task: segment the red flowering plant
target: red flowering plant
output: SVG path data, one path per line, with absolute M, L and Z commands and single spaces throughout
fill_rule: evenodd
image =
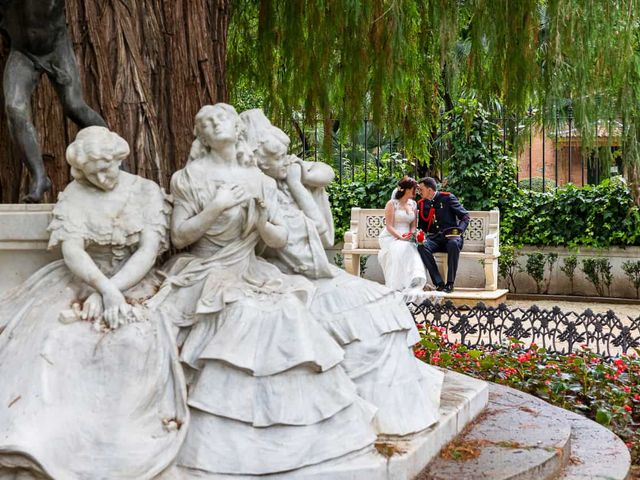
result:
M 640 465 L 640 362 L 637 353 L 606 359 L 584 346 L 576 353 L 565 355 L 550 352 L 533 344 L 527 346 L 520 341 L 513 339 L 506 345 L 489 347 L 468 347 L 448 338 L 445 329 L 434 326 L 418 325 L 422 341 L 414 347 L 415 356 L 426 362 L 490 381 L 506 385 L 539 397 L 552 404 L 581 414 L 609 428 L 625 442 L 631 453 L 633 464 Z

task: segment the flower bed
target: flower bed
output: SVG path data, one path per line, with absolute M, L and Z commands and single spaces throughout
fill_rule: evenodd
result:
M 581 414 L 609 428 L 621 438 L 630 450 L 633 464 L 640 465 L 640 433 L 638 429 L 640 418 L 640 358 L 635 354 L 621 356 L 608 362 L 585 347 L 578 353 L 567 355 L 552 354 L 534 345 L 526 349 L 521 342 L 515 340 L 498 348 L 470 348 L 458 343 L 450 343 L 444 330 L 438 327 L 419 325 L 422 340 L 415 348 L 415 355 L 423 361 L 489 381 L 502 384 L 537 396 L 552 404 Z

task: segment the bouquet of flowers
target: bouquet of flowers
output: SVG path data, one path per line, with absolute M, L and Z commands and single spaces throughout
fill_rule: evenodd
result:
M 427 238 L 425 232 L 420 229 L 417 229 L 412 232 L 404 234 L 402 238 L 405 238 L 416 246 L 416 247 L 420 245 L 424 245 Z

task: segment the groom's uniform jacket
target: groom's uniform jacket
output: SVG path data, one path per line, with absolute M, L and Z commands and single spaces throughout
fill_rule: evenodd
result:
M 447 282 L 453 284 L 456 276 L 460 251 L 463 246 L 463 234 L 469 223 L 470 217 L 468 212 L 454 195 L 448 192 L 437 192 L 432 200 L 422 199 L 418 202 L 418 227 L 426 233 L 428 237 L 424 244 L 418 247 L 418 251 L 424 264 L 430 275 L 435 286 L 444 283 L 432 253 L 445 251 L 448 255 L 448 269 Z
M 418 203 L 418 227 L 426 233 L 433 236 L 437 236 L 454 228 L 460 229 L 460 234 L 463 234 L 468 225 L 470 218 L 468 212 L 454 195 L 448 192 L 436 192 L 433 200 L 421 199 Z

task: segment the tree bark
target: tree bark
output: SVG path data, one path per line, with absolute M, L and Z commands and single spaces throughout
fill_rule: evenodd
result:
M 230 13 L 230 0 L 66 0 L 67 21 L 83 83 L 86 102 L 102 115 L 111 129 L 130 142 L 131 154 L 125 166 L 129 171 L 153 180 L 167 188 L 172 173 L 185 164 L 192 140 L 194 116 L 202 105 L 227 100 L 225 54 Z M 44 74 L 32 98 L 34 122 L 39 133 L 46 169 L 54 184 L 53 191 L 45 196 L 45 202 L 53 202 L 71 179 L 64 155 L 66 147 L 75 137 L 78 128 L 69 120 L 64 119 L 59 100 Z M 0 115 L 0 203 L 16 203 L 27 190 L 28 182 L 27 173 L 11 144 L 3 108 Z M 9 51 L 7 41 L 3 40 L 0 56 L 0 67 L 4 67 Z

